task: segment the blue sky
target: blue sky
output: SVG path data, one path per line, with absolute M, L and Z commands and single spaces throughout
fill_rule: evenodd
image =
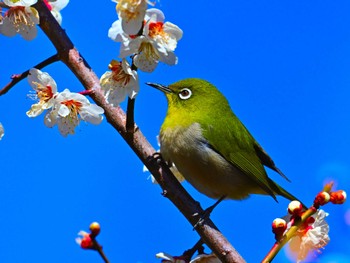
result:
M 350 159 L 348 152 L 350 140 L 350 21 L 348 1 L 205 1 L 162 1 L 155 6 L 165 12 L 166 20 L 177 24 L 185 33 L 176 50 L 179 61 L 177 66 L 159 65 L 153 74 L 140 73 L 141 91 L 137 98 L 135 112 L 136 122 L 150 142 L 157 148 L 156 137 L 166 112 L 166 100 L 161 93 L 143 84 L 148 81 L 168 84 L 184 78 L 199 77 L 214 83 L 227 97 L 234 111 L 292 182 L 288 183 L 269 170 L 270 176 L 307 204 L 311 204 L 314 196 L 331 177 L 340 189 L 349 191 Z M 105 121 L 99 126 L 81 123 L 74 136 L 62 137 L 56 128 L 48 129 L 43 123 L 43 115 L 30 120 L 25 113 L 33 102 L 26 96 L 31 89 L 25 79 L 0 99 L 0 122 L 4 125 L 6 133 L 0 143 L 0 220 L 2 227 L 0 242 L 0 261 L 8 263 L 27 262 L 87 262 L 102 262 L 96 252 L 80 250 L 74 240 L 79 230 L 86 230 L 92 221 L 100 222 L 102 229 L 99 240 L 111 262 L 125 262 L 144 263 L 159 262 L 154 255 L 161 251 L 178 255 L 195 244 L 199 238 L 187 221 L 167 199 L 161 196 L 161 189 L 148 180 L 149 174 L 142 172 L 143 165 L 115 130 Z M 274 240 L 270 227 L 272 220 L 285 214 L 287 202 L 281 198 L 277 204 L 271 197 L 254 196 L 243 202 L 225 201 L 212 213 L 212 219 L 248 262 L 259 262 L 273 244 Z M 118 57 L 119 45 L 107 37 L 108 28 L 117 19 L 115 4 L 109 1 L 83 1 L 72 1 L 63 11 L 63 27 L 99 77 L 105 72 L 110 61 Z M 1 60 L 0 86 L 4 86 L 12 74 L 24 71 L 55 53 L 54 47 L 40 31 L 35 41 L 27 42 L 18 36 L 11 38 L 0 36 Z M 315 262 L 349 262 L 350 214 L 349 203 L 341 206 L 329 205 L 324 208 L 329 214 L 331 242 Z M 84 89 L 63 63 L 57 63 L 44 68 L 56 81 L 60 91 L 66 88 L 77 92 Z M 186 188 L 205 208 L 214 202 L 185 183 Z M 282 251 L 275 262 L 290 262 Z

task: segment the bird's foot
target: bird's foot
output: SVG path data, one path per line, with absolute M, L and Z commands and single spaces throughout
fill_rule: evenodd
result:
M 150 156 L 146 159 L 149 159 L 146 161 L 151 162 L 156 162 L 159 166 L 162 162 L 164 163 L 170 168 L 174 164 L 170 163 L 169 163 L 165 161 L 164 160 L 160 152 L 156 152 L 154 153 Z
M 199 226 L 203 225 L 206 219 L 208 219 L 213 211 L 217 206 L 222 201 L 226 198 L 225 194 L 224 196 L 220 197 L 214 204 L 210 206 L 206 209 L 200 213 L 196 213 L 192 215 L 200 218 L 199 219 L 195 225 L 194 223 L 193 229 L 195 229 Z
M 158 165 L 158 166 L 161 165 L 162 162 L 164 162 L 160 153 L 161 152 L 156 152 L 152 154 L 153 155 L 148 156 L 146 162 L 153 166 Z

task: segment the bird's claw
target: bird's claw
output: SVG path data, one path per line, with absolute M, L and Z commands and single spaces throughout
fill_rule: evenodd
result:
M 208 208 L 203 211 L 199 213 L 194 213 L 193 216 L 199 217 L 199 220 L 194 224 L 193 229 L 195 229 L 199 226 L 202 226 L 204 224 L 205 220 L 209 218 L 210 216 L 210 215 L 214 209 L 220 202 L 226 198 L 226 196 L 225 195 L 220 198 L 212 205 L 208 207 Z

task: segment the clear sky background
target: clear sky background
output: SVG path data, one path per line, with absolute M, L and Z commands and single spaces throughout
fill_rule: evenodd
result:
M 135 113 L 136 122 L 150 142 L 157 148 L 156 137 L 166 112 L 166 100 L 160 92 L 142 84 L 148 81 L 169 84 L 183 78 L 198 77 L 211 81 L 226 95 L 234 111 L 292 182 L 288 183 L 270 170 L 270 176 L 309 205 L 328 179 L 334 179 L 338 188 L 349 191 L 350 159 L 349 153 L 350 135 L 350 2 L 345 0 L 333 1 L 300 0 L 288 1 L 257 1 L 253 0 L 221 1 L 207 1 L 163 0 L 155 6 L 165 12 L 166 20 L 177 24 L 185 33 L 176 50 L 179 60 L 177 67 L 160 64 L 153 74 L 140 73 L 141 91 L 137 97 Z M 0 97 L 0 122 L 4 125 L 6 134 L 0 142 L 0 263 L 44 262 L 57 263 L 102 262 L 97 253 L 80 249 L 75 240 L 79 230 L 87 230 L 91 221 L 99 221 L 103 230 L 98 238 L 111 262 L 150 263 L 159 261 L 154 254 L 163 251 L 177 256 L 197 242 L 198 236 L 191 226 L 170 202 L 162 196 L 160 187 L 151 183 L 148 173 L 142 171 L 143 165 L 115 130 L 105 121 L 99 126 L 81 123 L 74 136 L 62 137 L 56 127 L 49 129 L 43 124 L 43 115 L 31 120 L 25 114 L 33 102 L 27 96 L 31 88 L 25 79 L 4 96 Z M 272 220 L 285 214 L 288 202 L 279 197 L 279 204 L 269 197 L 255 196 L 241 202 L 225 201 L 212 213 L 212 219 L 248 262 L 260 262 L 275 241 L 270 227 Z M 63 26 L 78 49 L 99 77 L 105 72 L 110 61 L 118 57 L 119 45 L 107 37 L 108 28 L 117 19 L 115 4 L 110 1 L 72 1 L 63 11 Z M 0 86 L 5 86 L 12 73 L 21 73 L 55 53 L 54 47 L 39 29 L 39 36 L 29 43 L 18 36 L 11 38 L 0 36 L 1 59 Z M 328 205 L 324 208 L 329 214 L 331 242 L 315 262 L 350 262 L 350 207 L 348 203 L 341 206 Z M 57 81 L 59 92 L 66 88 L 77 92 L 84 89 L 62 62 L 43 68 Z M 214 202 L 185 183 L 186 188 L 205 208 Z M 276 258 L 275 262 L 291 262 L 284 251 Z

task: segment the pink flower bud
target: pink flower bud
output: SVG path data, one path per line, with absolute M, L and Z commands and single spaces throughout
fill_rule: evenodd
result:
M 89 228 L 90 228 L 91 233 L 90 235 L 94 237 L 96 237 L 100 232 L 100 224 L 98 222 L 94 222 L 92 223 L 91 223 Z
M 346 192 L 342 190 L 337 190 L 339 191 L 331 192 L 330 197 L 330 201 L 334 204 L 343 204 L 346 200 Z
M 90 234 L 84 231 L 81 231 L 77 234 L 81 236 L 81 237 L 76 238 L 76 241 L 81 248 L 86 249 L 94 249 L 94 244 L 90 235 Z
M 290 202 L 288 206 L 288 212 L 292 215 L 296 216 L 300 216 L 301 213 L 303 208 L 301 203 L 299 201 L 295 200 L 295 201 Z
M 278 233 L 278 234 L 282 233 L 283 235 L 283 233 L 286 229 L 287 228 L 287 224 L 285 220 L 280 218 L 277 218 L 273 220 L 272 227 L 272 232 L 276 234 Z
M 91 235 L 86 235 L 88 236 L 83 237 L 81 243 L 82 244 L 80 244 L 83 249 L 91 249 L 93 246 L 92 240 L 90 236 Z
M 318 193 L 314 201 L 314 206 L 320 206 L 324 205 L 330 201 L 330 194 L 327 192 L 323 191 L 323 192 Z

